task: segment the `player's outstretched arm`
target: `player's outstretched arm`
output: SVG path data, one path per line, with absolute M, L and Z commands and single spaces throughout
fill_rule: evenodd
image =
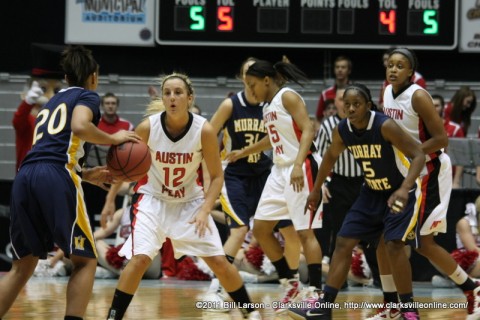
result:
M 122 130 L 112 135 L 106 133 L 95 126 L 92 121 L 93 115 L 91 109 L 85 106 L 79 105 L 74 108 L 71 123 L 72 132 L 82 140 L 96 144 L 102 144 L 107 145 L 111 144 L 116 145 L 128 141 L 134 142 L 140 140 L 140 137 L 135 132 Z

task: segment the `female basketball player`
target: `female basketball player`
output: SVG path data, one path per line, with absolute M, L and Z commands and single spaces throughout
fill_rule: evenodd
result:
M 103 166 L 82 171 L 78 160 L 84 155 L 84 141 L 99 144 L 118 144 L 128 141 L 137 141 L 140 137 L 133 132 L 119 131 L 111 136 L 95 127 L 100 118 L 100 99 L 97 93 L 93 92 L 98 86 L 98 66 L 90 51 L 80 46 L 69 46 L 62 55 L 62 65 L 69 88 L 62 90 L 50 99 L 38 114 L 35 127 L 32 149 L 25 158 L 12 186 L 10 235 L 14 254 L 12 269 L 0 281 L 0 318 L 6 313 L 21 290 L 33 273 L 39 259 L 45 259 L 55 242 L 72 262 L 74 267 L 67 288 L 66 319 L 81 319 L 85 312 L 92 289 L 97 261 L 93 235 L 86 211 L 81 184 L 82 179 L 101 185 L 105 182 L 112 183 L 107 178 L 107 172 Z
M 431 97 L 428 92 L 419 86 L 410 82 L 418 64 L 414 52 L 405 48 L 397 48 L 390 53 L 386 70 L 386 76 L 390 84 L 384 91 L 384 112 L 416 140 L 421 143 L 421 147 L 427 158 L 426 165 L 427 173 L 422 179 L 423 201 L 419 218 L 419 223 L 421 227 L 421 247 L 416 250 L 428 259 L 444 274 L 448 275 L 464 292 L 467 297 L 469 314 L 475 313 L 480 315 L 480 288 L 469 278 L 467 274 L 455 261 L 446 250 L 435 242 L 434 237 L 438 232 L 446 233 L 446 217 L 452 184 L 452 169 L 450 159 L 443 149 L 449 144 L 442 120 L 436 111 Z M 380 243 L 377 254 L 385 302 L 397 302 L 396 292 L 388 264 L 385 258 L 385 249 Z M 380 316 L 390 313 L 389 309 L 379 310 Z M 373 316 L 371 319 L 380 319 Z
M 234 162 L 224 163 L 224 184 L 222 188 L 221 201 L 223 210 L 228 217 L 227 222 L 231 233 L 223 246 L 228 260 L 233 263 L 235 257 L 245 240 L 250 224 L 250 220 L 254 215 L 263 189 L 270 172 L 272 162 L 270 158 L 262 152 L 260 152 Z M 267 135 L 263 120 L 263 103 L 258 103 L 245 83 L 246 70 L 259 59 L 249 57 L 241 65 L 238 77 L 244 85 L 244 89 L 227 98 L 221 103 L 210 122 L 216 132 L 223 130 L 223 143 L 224 149 L 220 152 L 223 160 L 231 150 L 239 150 L 249 146 L 260 140 Z M 278 222 L 277 228 L 285 239 L 285 253 L 290 268 L 296 273 L 299 267 L 299 253 L 301 244 L 290 220 Z
M 347 149 L 351 152 L 358 163 L 363 169 L 365 182 L 357 199 L 348 212 L 338 234 L 335 248 L 326 283 L 322 302 L 333 303 L 341 286 L 346 279 L 350 267 L 352 251 L 361 239 L 374 242 L 379 240 L 383 232 L 388 250 L 388 257 L 394 267 L 394 276 L 402 302 L 413 302 L 411 271 L 410 263 L 404 251 L 405 242 L 410 239 L 414 244 L 418 244 L 415 232 L 421 194 L 421 190 L 418 177 L 424 165 L 425 157 L 418 143 L 406 133 L 388 117 L 380 113 L 371 111 L 373 104 L 368 87 L 359 84 L 347 86 L 344 95 L 344 106 L 347 118 L 342 120 L 333 131 L 332 143 L 325 153 L 313 189 L 308 198 L 305 209 L 315 210 L 321 201 L 321 187 L 342 152 Z M 315 308 L 309 310 L 290 309 L 290 312 L 303 319 L 332 319 L 332 308 Z M 415 309 L 402 309 L 403 319 L 415 319 L 418 314 Z M 410 164 L 406 157 L 412 159 Z
M 121 274 L 107 319 L 122 319 L 140 283 L 141 278 L 167 237 L 171 239 L 176 258 L 186 255 L 198 256 L 204 259 L 233 300 L 241 305 L 251 302 L 237 269 L 229 263 L 225 256 L 220 237 L 210 213 L 223 185 L 223 176 L 216 135 L 211 125 L 203 117 L 189 113 L 189 107 L 194 103 L 194 91 L 190 80 L 185 74 L 173 73 L 163 78 L 161 84 L 161 93 L 165 111 L 149 116 L 135 130 L 151 149 L 153 163 L 146 177 L 136 184 L 132 204 L 133 220 L 131 234 L 119 253 L 130 260 Z M 199 169 L 202 159 L 205 160 L 211 183 L 206 193 L 197 182 Z M 260 319 L 260 313 L 249 306 L 241 311 L 250 319 Z
M 274 65 L 267 61 L 259 60 L 252 64 L 246 72 L 245 81 L 257 101 L 264 101 L 268 104 L 263 109 L 263 119 L 268 135 L 257 143 L 240 150 L 235 150 L 227 156 L 227 160 L 233 162 L 244 157 L 269 149 L 273 147 L 273 166 L 262 193 L 254 218 L 253 233 L 265 253 L 275 266 L 286 292 L 281 302 L 288 302 L 296 297 L 298 293 L 298 281 L 289 267 L 285 258 L 283 250 L 273 234 L 273 229 L 279 220 L 291 219 L 302 243 L 305 257 L 308 265 L 310 286 L 321 289 L 321 271 L 322 251 L 312 229 L 321 227 L 322 222 L 320 213 L 312 211 L 305 214 L 303 209 L 306 198 L 313 184 L 313 180 L 320 162 L 320 156 L 310 151 L 314 135 L 313 127 L 308 115 L 304 100 L 297 92 L 290 88 L 284 86 L 287 81 L 292 81 L 300 84 L 307 79 L 304 73 L 291 63 L 283 62 L 278 62 Z M 277 311 L 286 310 L 278 307 Z

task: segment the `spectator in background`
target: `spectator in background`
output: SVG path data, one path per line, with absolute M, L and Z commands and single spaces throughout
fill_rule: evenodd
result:
M 120 102 L 119 98 L 114 94 L 108 91 L 102 98 L 101 102 L 102 112 L 102 116 L 99 123 L 98 128 L 103 131 L 112 134 L 120 130 L 126 130 L 130 131 L 134 130 L 134 125 L 129 121 L 118 116 L 117 114 Z
M 323 115 L 324 119 L 328 117 L 333 116 L 337 114 L 337 108 L 335 105 L 335 98 L 333 99 L 327 99 L 325 102 L 325 107 L 323 113 Z
M 30 77 L 27 82 L 26 88 L 28 88 L 26 93 L 22 94 L 22 101 L 14 114 L 12 122 L 15 131 L 16 153 L 16 173 L 30 148 L 31 150 L 36 117 L 38 112 L 43 105 L 47 103 L 52 96 L 59 92 L 63 85 L 61 80 L 65 77 L 60 66 L 61 52 L 63 47 L 55 45 L 43 44 L 32 44 L 31 48 L 33 64 Z
M 411 81 L 412 82 L 416 84 L 425 89 L 427 88 L 426 79 L 425 81 L 424 77 L 417 71 L 416 70 L 412 76 Z M 385 79 L 383 83 L 379 97 L 379 102 L 378 107 L 380 111 L 383 111 L 383 94 L 385 89 L 388 85 L 389 84 L 387 80 Z M 388 63 L 388 58 L 391 51 L 395 49 L 395 47 L 392 47 L 385 51 L 382 58 L 384 67 L 386 68 Z
M 452 121 L 460 125 L 463 131 L 464 136 L 467 136 L 471 121 L 471 117 L 476 107 L 476 97 L 475 92 L 471 90 L 469 86 L 461 86 L 455 93 L 446 106 L 444 112 L 444 118 L 447 120 Z
M 336 92 L 338 88 L 345 88 L 350 82 L 350 76 L 352 69 L 352 61 L 348 57 L 341 55 L 336 58 L 334 64 L 335 84 L 332 86 L 322 91 L 317 106 L 316 117 L 319 122 L 321 122 L 324 116 L 324 112 L 327 100 L 332 99 L 334 100 L 336 96 Z
M 120 130 L 134 131 L 134 125 L 129 121 L 118 116 L 118 109 L 120 102 L 119 98 L 114 94 L 108 91 L 101 99 L 101 105 L 102 115 L 98 125 L 99 129 L 107 133 L 112 134 Z M 106 155 L 108 151 L 109 145 L 93 145 L 86 161 L 86 167 L 92 167 L 98 165 L 106 165 Z
M 465 136 L 459 124 L 456 123 L 443 118 L 444 110 L 445 105 L 443 96 L 436 94 L 432 95 L 433 103 L 437 112 L 443 119 L 444 123 L 444 127 L 448 137 L 451 138 L 464 138 Z M 453 181 L 452 188 L 460 188 L 462 175 L 463 175 L 463 166 L 452 166 L 453 176 Z

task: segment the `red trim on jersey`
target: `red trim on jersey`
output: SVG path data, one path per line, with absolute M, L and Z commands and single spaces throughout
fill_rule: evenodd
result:
M 197 170 L 197 177 L 196 181 L 197 185 L 203 187 L 204 185 L 204 183 L 203 170 L 201 162 L 200 165 L 198 169 Z
M 133 192 L 137 192 L 140 188 L 142 186 L 147 184 L 148 182 L 148 173 L 136 183 L 133 190 L 135 191 Z
M 309 190 L 310 192 L 313 188 L 314 182 L 314 178 L 312 170 L 312 165 L 313 165 L 310 159 L 307 157 L 305 160 L 305 167 L 306 177 L 308 185 Z
M 134 242 L 135 237 L 134 234 L 135 232 L 136 216 L 138 212 L 138 207 L 144 195 L 142 194 L 140 194 L 136 202 L 132 205 L 133 218 L 131 222 L 132 229 L 131 233 L 132 241 L 132 245 L 131 249 L 132 257 L 134 256 Z
M 305 160 L 304 165 L 305 163 L 305 168 L 306 178 L 308 186 L 308 190 L 311 191 L 313 188 L 313 179 L 314 179 L 312 171 L 312 164 L 311 160 L 307 157 Z M 312 210 L 310 210 L 309 215 L 310 215 L 309 222 L 309 229 L 311 229 L 315 218 L 315 212 Z
M 430 137 L 427 136 L 427 130 L 425 126 L 425 123 L 420 119 L 418 123 L 419 123 L 418 127 L 419 137 L 420 142 L 422 143 L 428 140 Z M 436 151 L 438 152 L 435 152 L 428 154 L 430 160 L 434 159 L 439 156 L 442 152 Z
M 422 178 L 421 189 L 422 197 L 422 201 L 420 207 L 419 217 L 418 221 L 419 221 L 421 227 L 422 227 L 424 222 L 425 222 L 424 219 L 426 219 L 425 214 L 425 210 L 427 195 L 427 191 L 429 183 L 430 173 L 434 170 L 434 166 L 431 161 L 427 161 L 429 162 L 426 162 L 427 174 Z
M 293 129 L 295 134 L 297 138 L 297 141 L 300 142 L 302 134 L 302 132 L 298 127 L 298 126 L 293 118 L 292 119 Z

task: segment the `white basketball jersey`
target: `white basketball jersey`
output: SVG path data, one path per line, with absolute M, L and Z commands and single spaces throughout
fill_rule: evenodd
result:
M 420 143 L 422 143 L 430 138 L 432 136 L 428 132 L 424 123 L 420 118 L 417 112 L 413 108 L 411 100 L 415 91 L 420 90 L 427 91 L 416 84 L 412 84 L 404 91 L 396 97 L 393 96 L 392 84 L 387 86 L 384 92 L 384 106 L 383 110 L 386 115 L 395 120 L 400 127 L 401 127 Z
M 297 92 L 290 88 L 286 87 L 279 90 L 270 103 L 263 108 L 263 115 L 264 121 L 273 150 L 273 161 L 275 165 L 287 166 L 293 163 L 297 155 L 300 145 L 301 132 L 291 115 L 284 107 L 282 101 L 282 96 L 285 92 L 290 91 L 300 96 L 303 103 L 305 103 L 302 97 Z
M 150 124 L 150 132 L 148 144 L 150 148 L 152 156 L 152 165 L 146 177 L 148 178 L 140 180 L 135 192 L 150 194 L 159 199 L 177 202 L 186 202 L 204 197 L 203 188 L 198 178 L 198 173 L 203 157 L 202 151 L 201 136 L 202 128 L 206 120 L 205 118 L 190 113 L 190 120 L 184 133 L 175 138 L 171 137 L 165 127 L 164 121 L 166 114 L 162 113 L 149 116 Z

